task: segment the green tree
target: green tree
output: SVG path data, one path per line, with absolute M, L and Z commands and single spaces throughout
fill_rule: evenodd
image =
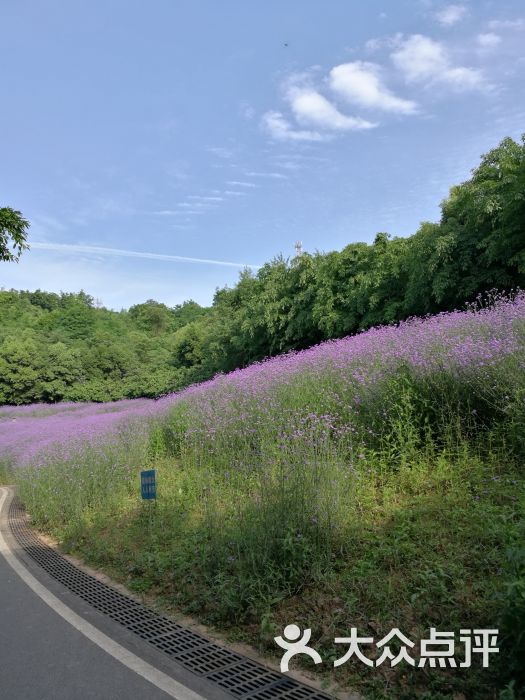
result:
M 325 338 L 339 337 L 357 331 L 360 326 L 366 307 L 363 298 L 368 267 L 368 246 L 364 243 L 352 243 L 344 248 L 341 252 L 332 252 L 325 255 L 318 254 L 317 275 L 317 291 L 313 311 L 314 319 Z
M 54 403 L 63 400 L 67 395 L 69 387 L 82 380 L 83 375 L 80 350 L 67 348 L 64 343 L 56 343 L 49 346 L 42 354 L 42 361 L 39 373 L 39 395 L 42 401 Z
M 27 230 L 29 227 L 29 222 L 23 218 L 21 212 L 8 207 L 2 207 L 0 210 L 0 261 L 18 261 L 22 251 L 29 248 L 26 241 L 27 237 Z
M 36 341 L 30 337 L 7 337 L 0 346 L 0 404 L 22 404 L 40 401 L 42 397 L 40 378 L 42 367 L 41 349 Z
M 193 300 L 188 300 L 180 304 L 179 304 L 172 308 L 173 326 L 175 330 L 208 314 L 210 310 L 207 308 L 201 306 Z
M 139 328 L 155 335 L 160 335 L 169 327 L 172 322 L 172 315 L 167 307 L 163 304 L 151 299 L 144 303 L 132 306 L 129 310 L 129 315 Z
M 440 308 L 451 309 L 471 300 L 478 294 L 493 288 L 506 289 L 525 285 L 525 135 L 520 144 L 509 138 L 503 140 L 499 146 L 483 156 L 480 165 L 474 170 L 471 178 L 462 184 L 451 188 L 450 195 L 442 204 L 442 214 L 435 250 L 431 256 L 432 294 Z

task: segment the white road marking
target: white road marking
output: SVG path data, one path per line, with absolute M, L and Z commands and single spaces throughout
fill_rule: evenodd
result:
M 132 653 L 88 622 L 61 601 L 39 582 L 20 561 L 13 553 L 0 531 L 0 553 L 11 567 L 34 593 L 38 596 L 59 615 L 91 641 L 124 665 L 170 696 L 179 700 L 204 700 L 204 698 Z M 0 518 L 4 520 L 2 510 L 9 491 L 4 488 L 0 488 Z

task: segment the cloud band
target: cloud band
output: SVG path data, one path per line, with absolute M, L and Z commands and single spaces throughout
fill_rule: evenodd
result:
M 246 264 L 235 262 L 197 258 L 173 255 L 134 251 L 97 246 L 52 243 L 32 242 L 30 247 L 34 249 L 64 253 L 77 254 L 91 254 L 107 256 L 127 257 L 172 262 L 176 262 L 217 265 L 229 267 L 259 269 L 259 265 Z

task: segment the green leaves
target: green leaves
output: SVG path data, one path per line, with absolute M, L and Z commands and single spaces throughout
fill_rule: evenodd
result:
M 18 261 L 22 251 L 29 248 L 26 242 L 27 232 L 29 226 L 29 222 L 23 218 L 21 212 L 8 207 L 2 207 L 0 210 L 0 261 Z

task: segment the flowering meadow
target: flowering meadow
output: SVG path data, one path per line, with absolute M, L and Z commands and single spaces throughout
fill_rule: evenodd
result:
M 306 413 L 306 421 L 320 421 L 332 429 L 335 422 L 343 432 L 355 432 L 359 424 L 368 424 L 371 396 L 382 394 L 384 385 L 402 369 L 431 390 L 437 382 L 458 380 L 457 389 L 465 400 L 508 411 L 510 399 L 497 371 L 503 360 L 507 370 L 511 357 L 518 373 L 525 371 L 521 355 L 525 317 L 525 296 L 519 295 L 511 302 L 502 300 L 494 306 L 469 312 L 446 313 L 423 319 L 413 319 L 396 326 L 378 327 L 359 335 L 324 343 L 302 352 L 292 352 L 215 378 L 158 400 L 141 399 L 125 400 L 105 404 L 86 403 L 37 404 L 18 407 L 0 405 L 0 450 L 4 457 L 11 455 L 17 464 L 39 463 L 49 447 L 64 445 L 72 447 L 113 435 L 124 419 L 163 416 L 172 408 L 181 407 L 184 413 L 191 412 L 191 425 L 184 433 L 185 442 L 190 443 L 196 438 L 210 440 L 214 446 L 221 439 L 229 440 L 233 430 L 242 440 L 266 427 L 274 431 L 284 395 L 290 393 L 299 400 L 295 417 L 287 414 L 282 427 L 286 430 L 295 419 L 305 420 L 304 412 L 308 407 L 324 409 L 325 413 Z M 382 422 L 387 416 L 386 408 L 373 418 Z M 504 382 L 510 382 L 509 391 L 518 378 L 505 375 Z M 253 423 L 245 431 L 244 422 L 247 417 Z M 299 437 L 301 431 L 291 432 L 288 437 Z
M 523 533 L 525 432 L 525 294 L 462 311 L 411 320 L 267 360 L 154 401 L 137 400 L 103 404 L 40 405 L 0 409 L 0 450 L 37 525 L 54 533 L 66 547 L 140 591 L 154 591 L 170 605 L 233 631 L 239 636 L 271 650 L 273 636 L 291 621 L 312 629 L 317 644 L 333 655 L 329 641 L 355 626 L 387 631 L 394 626 L 412 631 L 418 639 L 429 625 L 445 629 L 504 626 L 507 619 L 525 618 L 515 584 L 525 567 L 515 553 Z M 493 697 L 496 676 L 452 674 L 439 668 L 429 673 L 439 698 L 462 692 L 468 697 Z M 374 697 L 413 697 L 395 694 L 392 687 L 417 688 L 421 682 L 401 668 L 381 686 L 381 672 L 371 679 L 349 663 L 335 681 L 341 685 L 357 685 Z M 139 502 L 138 470 L 145 467 L 157 468 L 158 502 L 149 510 Z M 510 632 L 506 638 L 506 674 L 513 673 L 520 643 Z
M 145 399 L 119 401 L 107 404 L 87 403 L 36 404 L 16 407 L 6 406 L 0 407 L 0 450 L 6 460 L 10 455 L 13 462 L 20 465 L 31 463 L 38 464 L 39 457 L 48 447 L 56 448 L 59 444 L 71 448 L 87 442 L 98 441 L 104 436 L 110 435 L 123 418 L 128 419 L 135 415 L 143 417 L 155 410 L 155 402 Z

